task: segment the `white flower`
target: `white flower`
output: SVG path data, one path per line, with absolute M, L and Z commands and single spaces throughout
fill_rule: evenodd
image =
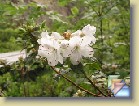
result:
M 46 32 L 42 32 L 41 35 L 41 39 L 39 39 L 37 40 L 38 44 L 45 44 L 47 41 L 48 40 L 50 39 L 50 35 L 49 37 L 47 30 Z
M 51 40 L 60 40 L 64 39 L 64 37 L 60 35 L 60 34 L 56 32 L 52 32 L 51 36 L 49 36 L 47 30 L 46 32 L 42 32 L 41 35 L 41 39 L 39 39 L 36 41 L 40 44 L 45 44 Z
M 88 36 L 88 38 L 86 39 L 91 39 L 92 41 L 93 42 L 89 44 L 92 44 L 90 45 L 95 44 L 96 40 L 96 37 L 95 39 L 94 35 L 96 31 L 96 27 L 92 26 L 91 27 L 89 23 L 88 25 L 83 28 L 82 30 L 78 30 L 70 35 L 73 37 L 76 36 L 82 36 L 80 37 L 84 36 Z M 89 37 L 90 37 L 91 38 L 89 38 Z
M 42 43 L 44 43 L 40 45 L 38 52 L 38 56 L 39 55 L 42 57 L 46 57 L 49 65 L 52 66 L 54 66 L 58 64 L 59 61 L 62 65 L 63 63 L 63 58 L 60 52 L 60 44 L 55 40 L 46 39 L 44 36 L 42 39 L 41 37 L 41 42 Z M 45 40 L 47 42 L 42 42 L 43 41 Z
M 42 57 L 46 57 L 49 65 L 51 66 L 55 66 L 56 65 L 60 62 L 62 64 L 63 64 L 63 60 L 64 58 L 64 62 L 67 57 L 70 57 L 70 59 L 73 65 L 78 65 L 82 59 L 82 57 L 93 57 L 93 48 L 90 47 L 91 45 L 95 43 L 96 39 L 93 35 L 95 34 L 96 30 L 97 29 L 93 26 L 87 25 L 81 30 L 77 30 L 76 32 L 72 33 L 70 39 L 67 40 L 62 36 L 58 33 L 53 31 L 50 37 L 47 31 L 41 33 L 41 38 L 37 41 L 40 46 L 39 45 L 38 55 L 40 55 Z
M 91 40 L 88 39 L 88 37 L 85 36 L 81 38 L 82 37 L 76 36 L 74 37 L 72 37 L 69 41 L 69 45 L 65 51 L 65 54 L 67 54 L 62 56 L 66 56 L 71 58 L 70 59 L 73 65 L 78 65 L 80 62 L 83 56 L 84 57 L 93 57 L 93 50 L 89 45 L 91 42 Z M 87 41 L 86 42 L 87 39 L 89 40 Z

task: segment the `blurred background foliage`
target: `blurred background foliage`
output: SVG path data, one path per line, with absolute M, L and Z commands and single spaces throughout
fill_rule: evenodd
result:
M 37 49 L 38 45 L 35 45 L 37 36 L 33 37 L 30 41 L 30 36 L 27 36 L 29 30 L 31 29 L 33 34 L 37 35 L 42 31 L 54 32 L 54 31 L 58 32 L 62 34 L 67 31 L 72 32 L 83 28 L 84 25 L 90 24 L 96 27 L 97 29 L 95 36 L 97 38 L 97 42 L 93 47 L 95 52 L 94 57 L 96 57 L 90 61 L 92 61 L 91 65 L 84 65 L 84 69 L 88 75 L 92 75 L 95 71 L 101 70 L 104 74 L 108 75 L 113 74 L 120 74 L 120 77 L 123 78 L 130 76 L 130 0 L 0 0 L 0 53 L 14 51 L 23 49 L 25 45 L 20 41 L 27 40 L 28 50 Z M 63 97 L 68 96 L 73 96 L 78 89 L 65 81 L 64 79 L 58 77 L 53 77 L 56 75 L 45 62 L 41 60 L 34 59 L 35 54 L 31 54 L 25 61 L 21 60 L 12 66 L 6 65 L 0 69 L 0 90 L 2 90 L 4 96 L 59 96 Z M 81 74 L 72 72 L 70 72 L 71 78 L 74 81 L 78 83 L 84 81 Z M 87 89 L 94 92 L 96 90 L 89 87 L 89 85 L 82 83 L 83 86 Z M 31 44 L 35 44 L 32 48 Z M 86 58 L 85 62 L 89 62 Z M 56 79 L 56 81 L 52 78 Z

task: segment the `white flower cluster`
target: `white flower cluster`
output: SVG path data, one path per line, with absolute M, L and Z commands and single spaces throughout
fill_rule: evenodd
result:
M 89 24 L 83 28 L 82 30 L 78 30 L 75 32 L 71 34 L 70 33 L 69 39 L 65 39 L 65 37 L 60 35 L 60 34 L 56 32 L 52 32 L 51 36 L 48 35 L 48 32 L 43 32 L 41 33 L 41 37 L 42 38 L 38 39 L 38 43 L 40 44 L 38 52 L 38 56 L 39 55 L 42 57 L 46 57 L 49 65 L 52 66 L 54 66 L 58 64 L 59 61 L 62 65 L 64 60 L 66 59 L 63 59 L 69 57 L 73 65 L 78 65 L 82 59 L 82 57 L 93 57 L 93 48 L 91 46 L 95 43 L 96 39 L 93 35 L 95 34 L 96 30 L 97 29 L 93 26 L 90 26 Z

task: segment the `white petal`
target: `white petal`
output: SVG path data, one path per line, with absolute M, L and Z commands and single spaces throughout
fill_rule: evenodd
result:
M 47 40 L 50 40 L 50 35 L 49 37 L 48 32 L 42 32 L 41 35 L 41 39 L 39 40 L 38 41 L 39 44 L 45 44 L 49 41 Z
M 93 36 L 94 35 L 96 31 L 96 27 L 92 26 L 91 27 L 89 23 L 88 25 L 83 28 L 82 31 L 86 36 Z
M 83 46 L 79 49 L 81 50 L 81 55 L 85 57 L 93 57 L 94 51 L 92 50 L 94 49 L 89 46 Z
M 56 56 L 57 56 L 56 53 L 49 53 L 51 54 L 47 55 L 47 59 L 48 63 L 50 66 L 54 66 L 58 64 L 58 60 Z
M 49 52 L 47 49 L 46 49 L 41 45 L 40 44 L 38 51 L 38 55 L 42 57 L 47 57 L 47 56 Z
M 63 40 L 60 42 L 60 46 L 62 49 L 66 49 L 69 45 L 69 41 L 67 40 Z
M 39 39 L 37 40 L 38 44 L 41 44 L 41 39 Z
M 70 37 L 79 36 L 80 36 L 82 32 L 80 31 L 82 30 L 78 30 L 70 35 L 72 36 Z
M 49 37 L 47 30 L 46 32 L 42 32 L 41 35 L 42 38 L 44 38 L 48 39 L 50 36 Z
M 51 37 L 56 40 L 64 39 L 64 37 L 60 35 L 60 34 L 56 32 L 52 32 Z
M 83 46 L 91 44 L 92 40 L 90 36 L 86 36 L 82 37 L 82 40 L 81 45 L 85 45 Z
M 93 42 L 93 45 L 96 41 L 96 38 L 93 36 L 85 36 L 81 38 L 83 39 L 82 40 L 81 45 L 85 45 L 83 46 L 87 45 L 91 45 Z
M 52 40 L 52 47 L 56 48 L 54 49 L 59 49 L 60 48 L 60 44 L 55 40 Z
M 62 64 L 63 64 L 63 56 L 62 58 L 61 53 L 59 49 L 55 51 L 56 55 L 56 59 Z
M 69 56 L 71 53 L 71 47 L 69 45 L 69 41 L 67 40 L 63 40 L 62 42 L 61 40 L 60 49 L 61 47 L 61 52 L 63 55 L 63 57 L 69 57 Z
M 72 54 L 71 50 L 73 50 L 69 47 L 66 49 L 62 49 L 63 57 L 68 57 Z
M 49 36 L 48 32 L 46 31 L 47 32 L 42 32 L 41 35 L 41 37 L 45 37 Z
M 62 65 L 63 63 L 63 58 L 60 53 L 56 54 L 58 55 L 58 60 Z
M 44 51 L 40 50 L 38 50 L 38 55 L 42 57 L 46 57 L 46 53 Z
M 47 37 L 43 37 L 42 39 L 41 37 L 41 44 L 46 44 L 50 41 Z
M 59 44 L 56 40 L 54 40 L 50 39 L 52 40 L 48 39 L 44 41 L 43 45 L 45 45 L 50 48 L 57 49 L 59 49 L 60 45 Z
M 51 59 L 47 59 L 48 63 L 50 66 L 54 66 L 58 64 L 58 61 L 56 60 Z
M 67 40 L 61 40 L 61 44 L 66 44 L 64 45 L 69 44 L 69 41 Z
M 69 40 L 69 44 L 72 48 L 72 46 L 76 46 L 78 44 L 79 45 L 81 41 L 81 37 L 79 36 L 75 36 L 73 37 Z
M 78 65 L 80 62 L 82 58 L 81 54 L 77 51 L 75 51 L 71 54 L 70 59 L 73 65 Z
M 96 40 L 97 39 L 93 36 L 91 36 L 92 40 L 92 43 L 95 44 Z
M 63 63 L 63 57 L 61 55 L 59 50 L 53 50 L 53 52 L 50 52 L 46 57 L 49 65 L 54 66 L 58 64 L 59 61 L 62 65 Z

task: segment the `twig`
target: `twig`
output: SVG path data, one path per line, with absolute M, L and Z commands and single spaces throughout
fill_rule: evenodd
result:
M 90 78 L 89 79 L 84 71 L 83 73 L 86 79 L 90 82 L 92 86 L 100 92 L 103 96 L 107 97 L 107 95 L 102 92 L 92 81 Z
M 59 71 L 55 70 L 55 69 L 52 65 L 51 67 L 56 73 L 60 75 L 69 82 L 71 83 L 75 86 L 81 90 L 82 90 L 91 95 L 98 97 L 103 97 L 100 95 L 98 95 L 91 92 L 78 85 L 71 80 L 65 76 L 61 74 L 60 73 Z

